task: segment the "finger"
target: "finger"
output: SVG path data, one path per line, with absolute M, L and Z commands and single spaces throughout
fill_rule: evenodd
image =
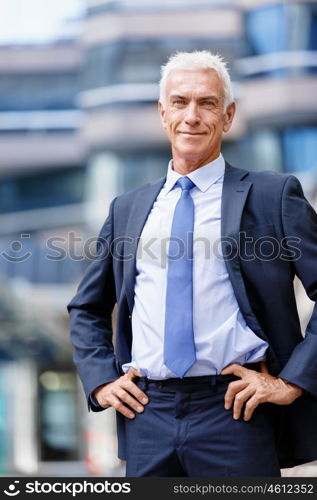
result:
M 244 421 L 248 421 L 250 420 L 252 416 L 254 411 L 260 403 L 260 401 L 255 394 L 254 396 L 249 399 L 245 406 L 244 415 Z
M 236 364 L 232 364 L 228 366 L 221 371 L 221 375 L 224 375 L 233 374 L 237 376 L 242 377 L 245 373 L 247 369 L 240 365 Z
M 133 412 L 128 408 L 113 394 L 111 395 L 110 395 L 108 399 L 108 403 L 117 411 L 126 417 L 130 419 L 136 418 L 135 417 L 135 413 Z
M 263 373 L 267 373 L 267 374 L 269 373 L 266 362 L 262 361 L 260 363 L 260 372 Z
M 235 419 L 239 419 L 241 415 L 241 411 L 244 404 L 255 392 L 255 389 L 253 389 L 249 387 L 237 393 L 234 400 L 233 411 L 233 418 Z
M 119 400 L 123 402 L 134 410 L 138 412 L 138 413 L 142 413 L 144 411 L 144 407 L 134 398 L 126 391 L 121 387 L 121 388 L 117 389 L 114 394 Z
M 128 378 L 144 377 L 144 375 L 139 371 L 135 368 L 132 367 L 127 373 L 128 374 L 126 374 Z
M 136 400 L 143 404 L 147 404 L 148 402 L 148 397 L 131 379 L 129 380 L 124 381 L 121 387 L 127 391 L 134 396 Z
M 232 405 L 234 399 L 237 393 L 242 390 L 248 385 L 245 381 L 241 380 L 239 380 L 230 383 L 226 392 L 224 400 L 225 402 L 225 409 L 230 409 Z

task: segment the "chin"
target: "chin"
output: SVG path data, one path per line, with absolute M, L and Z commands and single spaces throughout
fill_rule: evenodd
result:
M 180 155 L 184 157 L 193 157 L 201 156 L 202 153 L 200 149 L 189 147 L 188 148 L 184 147 L 178 149 Z

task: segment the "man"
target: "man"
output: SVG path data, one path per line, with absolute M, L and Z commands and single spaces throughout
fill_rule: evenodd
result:
M 302 281 L 310 298 L 315 301 L 317 297 L 317 216 L 305 198 L 298 180 L 294 176 L 264 172 L 251 172 L 225 164 L 221 152 L 222 135 L 230 129 L 235 112 L 229 75 L 222 59 L 206 51 L 175 54 L 162 69 L 159 108 L 162 123 L 172 147 L 172 158 L 165 178 L 118 197 L 111 203 L 109 216 L 101 231 L 98 246 L 98 256 L 89 268 L 69 306 L 74 356 L 90 407 L 94 412 L 110 406 L 116 408 L 120 457 L 127 459 L 127 476 L 280 476 L 280 467 L 317 459 L 316 417 L 317 413 L 317 310 L 315 306 L 304 340 L 300 331 L 293 286 L 295 272 Z M 112 341 L 111 316 L 115 302 L 118 307 L 114 349 Z

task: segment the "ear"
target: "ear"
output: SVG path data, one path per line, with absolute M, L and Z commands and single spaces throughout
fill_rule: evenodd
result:
M 227 107 L 225 114 L 224 120 L 223 129 L 224 132 L 228 132 L 230 130 L 232 123 L 236 110 L 236 104 L 235 102 L 231 102 Z
M 158 109 L 160 116 L 162 125 L 165 130 L 166 128 L 165 113 L 165 109 L 161 101 L 158 101 Z

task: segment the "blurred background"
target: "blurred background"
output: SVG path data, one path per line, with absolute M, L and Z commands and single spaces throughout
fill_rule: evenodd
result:
M 228 61 L 239 111 L 232 130 L 225 138 L 223 153 L 228 162 L 247 169 L 291 172 L 299 178 L 310 202 L 317 207 L 317 1 L 227 0 L 39 0 L 1 0 L 0 9 L 0 475 L 121 475 L 124 471 L 122 463 L 117 460 L 114 416 L 112 410 L 94 414 L 89 412 L 72 363 L 66 308 L 88 263 L 92 245 L 106 215 L 110 201 L 118 194 L 164 175 L 170 155 L 169 147 L 161 128 L 156 107 L 160 65 L 176 50 L 208 49 L 222 54 Z M 298 304 L 304 329 L 313 306 L 296 282 Z M 317 475 L 316 463 L 286 471 L 285 475 Z

